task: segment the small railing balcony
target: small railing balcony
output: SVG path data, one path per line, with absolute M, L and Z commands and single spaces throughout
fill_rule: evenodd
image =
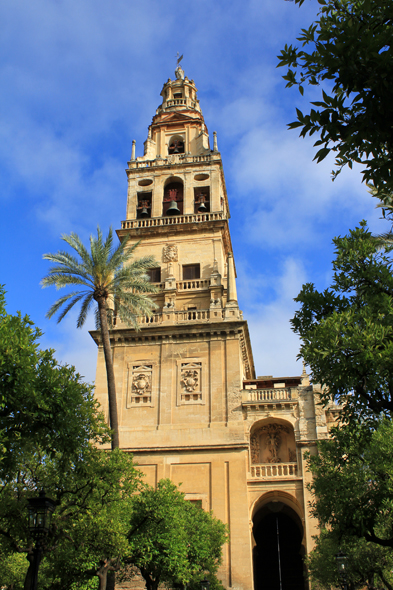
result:
M 290 390 L 290 388 L 278 388 L 274 389 L 261 389 L 257 390 L 253 389 L 242 390 L 242 403 L 272 403 L 280 403 L 283 401 L 291 401 L 297 397 L 297 393 Z
M 210 279 L 205 280 L 201 279 L 193 279 L 195 280 L 190 280 L 180 281 L 176 283 L 178 292 L 179 291 L 190 290 L 204 290 L 209 289 L 210 285 Z
M 210 310 L 188 310 L 174 311 L 170 309 L 169 310 L 165 310 L 161 313 L 154 314 L 150 317 L 146 316 L 141 316 L 138 318 L 138 322 L 141 326 L 156 325 L 169 322 L 176 324 L 180 324 L 196 322 L 210 322 Z M 223 316 L 223 310 L 220 310 L 220 320 Z M 218 321 L 216 315 L 214 315 L 214 321 Z M 215 314 L 218 312 L 215 309 Z
M 177 225 L 193 223 L 200 223 L 208 221 L 224 220 L 226 217 L 224 211 L 214 213 L 192 214 L 173 216 L 169 216 L 153 218 L 149 218 L 130 220 L 125 220 L 121 222 L 121 229 L 153 228 L 155 227 Z
M 169 108 L 175 106 L 190 106 L 191 108 L 195 108 L 196 103 L 192 99 L 186 98 L 182 98 L 184 99 L 168 99 L 165 104 L 165 108 Z
M 210 310 L 186 310 L 184 311 L 179 311 L 175 312 L 175 323 L 179 323 L 195 321 L 210 321 Z
M 290 463 L 275 463 L 255 464 L 251 465 L 250 472 L 251 479 L 263 479 L 297 477 L 298 475 L 298 468 L 296 462 L 292 462 Z

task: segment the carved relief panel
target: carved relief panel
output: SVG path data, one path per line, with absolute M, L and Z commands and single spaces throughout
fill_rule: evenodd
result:
M 169 244 L 163 247 L 163 251 L 162 258 L 163 262 L 174 262 L 178 261 L 178 248 L 176 244 Z
M 296 445 L 293 430 L 290 426 L 274 423 L 270 423 L 258 427 L 252 431 L 250 439 L 250 452 L 252 464 L 269 463 L 285 463 L 296 462 Z
M 178 405 L 187 404 L 200 403 L 204 402 L 202 391 L 202 362 L 196 361 L 190 361 L 188 362 L 178 362 Z
M 153 406 L 153 364 L 128 364 L 128 380 L 127 403 L 127 407 L 136 406 Z

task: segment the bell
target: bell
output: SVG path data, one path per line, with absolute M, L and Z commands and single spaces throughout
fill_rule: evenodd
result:
M 198 212 L 203 213 L 205 213 L 207 210 L 207 208 L 203 200 L 199 205 L 198 210 Z
M 149 217 L 149 213 L 147 208 L 145 207 L 143 207 L 141 212 L 140 215 L 141 218 Z
M 181 213 L 177 206 L 176 201 L 172 200 L 170 203 L 170 205 L 166 213 L 168 215 L 177 215 Z

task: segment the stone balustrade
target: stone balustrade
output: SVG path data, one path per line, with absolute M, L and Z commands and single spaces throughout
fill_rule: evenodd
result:
M 214 213 L 193 214 L 174 216 L 169 216 L 154 218 L 149 218 L 121 221 L 121 229 L 130 229 L 154 227 L 176 225 L 191 223 L 199 223 L 209 221 L 221 220 L 226 219 L 224 212 L 218 212 Z
M 169 108 L 175 106 L 190 106 L 191 108 L 195 108 L 196 104 L 194 100 L 187 98 L 183 98 L 185 99 L 168 99 L 164 104 L 164 108 Z
M 190 280 L 180 281 L 176 283 L 177 287 L 177 290 L 181 291 L 188 290 L 209 289 L 210 285 L 210 280 L 194 279 L 195 280 Z
M 250 475 L 252 479 L 261 479 L 297 477 L 297 472 L 298 470 L 296 461 L 289 463 L 277 463 L 255 464 L 251 465 L 250 471 Z
M 242 390 L 242 402 L 245 403 L 249 402 L 266 403 L 279 403 L 282 401 L 291 401 L 294 397 L 293 393 L 290 388 L 276 388 L 274 389 L 258 389 L 260 390 L 252 389 Z
M 220 159 L 220 155 L 216 153 L 214 154 L 198 155 L 194 156 L 189 154 L 172 154 L 165 157 L 157 157 L 156 159 L 148 160 L 132 160 L 128 162 L 129 169 L 141 169 L 159 167 L 176 164 L 209 163 L 213 160 Z
M 187 310 L 175 311 L 171 309 L 164 309 L 162 313 L 154 313 L 151 317 L 145 316 L 139 316 L 138 321 L 141 326 L 156 325 L 168 322 L 169 323 L 179 324 L 193 322 L 210 322 L 210 310 Z M 220 309 L 220 320 L 223 316 L 223 310 Z M 214 321 L 217 321 L 216 316 Z
M 148 325 L 152 324 L 157 325 L 162 323 L 162 314 L 160 313 L 156 313 L 151 316 L 142 316 L 138 317 L 138 323 L 141 325 Z
M 194 321 L 210 321 L 210 310 L 187 310 L 185 311 L 178 311 L 174 312 L 175 316 L 175 323 L 180 323 Z

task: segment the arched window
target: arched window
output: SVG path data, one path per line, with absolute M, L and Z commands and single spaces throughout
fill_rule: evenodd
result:
M 185 150 L 184 145 L 184 138 L 179 135 L 175 135 L 169 140 L 168 147 L 168 153 L 171 154 L 179 154 L 184 153 Z

